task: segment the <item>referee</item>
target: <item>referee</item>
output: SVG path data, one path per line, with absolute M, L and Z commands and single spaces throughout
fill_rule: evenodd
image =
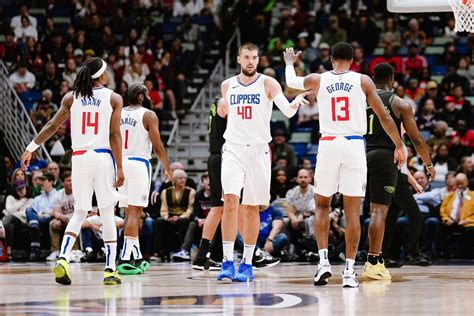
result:
M 403 179 L 398 178 L 402 176 L 394 163 L 393 151 L 395 146 L 383 129 L 377 117 L 369 106 L 367 112 L 368 129 L 365 137 L 367 142 L 367 166 L 368 172 L 366 197 L 370 203 L 370 210 L 371 216 L 368 233 L 369 241 L 369 249 L 368 260 L 364 267 L 363 276 L 373 279 L 390 280 L 391 276 L 384 264 L 381 254 L 385 228 L 385 222 L 388 210 L 393 201 L 402 209 L 412 214 L 413 222 L 417 227 L 413 234 L 412 238 L 419 240 L 422 226 L 422 220 L 416 221 L 416 210 L 405 209 L 404 206 L 410 205 L 410 201 L 413 197 L 407 187 L 405 188 Z M 378 93 L 387 111 L 392 117 L 400 132 L 402 123 L 423 161 L 431 180 L 436 175 L 431 160 L 428 147 L 417 127 L 411 106 L 391 92 L 394 81 L 394 69 L 389 63 L 380 63 L 374 69 L 374 80 Z M 404 188 L 399 188 L 400 184 Z M 401 191 L 396 193 L 396 189 Z

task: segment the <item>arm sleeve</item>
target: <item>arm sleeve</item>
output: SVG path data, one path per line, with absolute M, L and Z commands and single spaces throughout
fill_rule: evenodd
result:
M 287 65 L 285 68 L 285 77 L 286 83 L 288 87 L 300 90 L 306 90 L 304 86 L 304 77 L 299 77 L 297 76 L 293 65 Z
M 290 107 L 290 104 L 286 98 L 283 94 L 284 93 L 278 93 L 274 98 L 274 102 L 283 114 L 289 118 L 293 117 L 296 114 L 297 110 Z

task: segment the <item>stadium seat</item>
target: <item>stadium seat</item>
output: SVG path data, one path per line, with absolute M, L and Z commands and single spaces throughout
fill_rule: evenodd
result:
M 41 99 L 41 95 L 42 97 L 41 91 L 36 90 L 32 90 L 30 91 L 19 93 L 19 95 L 20 99 L 25 102 L 36 102 Z
M 451 37 L 447 36 L 442 36 L 440 37 L 435 37 L 433 40 L 433 45 L 443 46 L 444 45 L 449 42 L 453 42 L 455 40 Z
M 441 83 L 444 77 L 441 75 L 435 75 L 431 76 L 431 78 L 432 80 L 437 82 L 439 84 Z
M 431 69 L 433 75 L 443 75 L 447 73 L 448 67 L 445 65 L 433 65 Z
M 295 153 L 299 158 L 303 157 L 304 156 L 307 154 L 307 144 L 305 143 L 292 143 L 291 145 L 294 147 Z
M 444 49 L 444 47 L 438 46 L 427 46 L 424 53 L 426 55 L 441 55 L 443 53 Z
M 291 134 L 291 138 L 289 142 L 292 143 L 303 143 L 307 144 L 310 143 L 311 139 L 311 133 L 307 132 L 303 132 L 299 133 L 300 132 L 295 132 Z
M 69 17 L 64 16 L 58 17 L 60 16 L 56 16 L 52 18 L 54 19 L 53 20 L 54 24 L 59 25 L 70 25 L 71 23 L 71 18 Z
M 271 121 L 274 122 L 279 122 L 277 121 L 283 122 L 286 128 L 284 129 L 289 130 L 290 125 L 289 118 L 288 118 L 282 113 L 278 110 L 273 110 L 272 112 L 272 116 Z

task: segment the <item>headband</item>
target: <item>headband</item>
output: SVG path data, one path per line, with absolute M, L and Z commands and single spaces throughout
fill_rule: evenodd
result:
M 92 79 L 96 79 L 100 77 L 103 74 L 107 67 L 107 65 L 105 61 L 101 59 L 102 63 L 102 66 L 97 72 L 92 75 L 91 76 Z

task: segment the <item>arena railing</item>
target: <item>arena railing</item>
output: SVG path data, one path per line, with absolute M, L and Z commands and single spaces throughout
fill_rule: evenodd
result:
M 10 153 L 15 160 L 19 160 L 24 150 L 28 144 L 37 134 L 36 130 L 28 112 L 23 103 L 9 81 L 9 74 L 6 66 L 1 59 L 0 62 L 0 111 L 1 115 L 0 126 L 0 130 L 3 134 L 5 142 Z M 38 149 L 38 156 L 42 159 L 49 161 L 52 159 L 43 144 L 40 151 Z

